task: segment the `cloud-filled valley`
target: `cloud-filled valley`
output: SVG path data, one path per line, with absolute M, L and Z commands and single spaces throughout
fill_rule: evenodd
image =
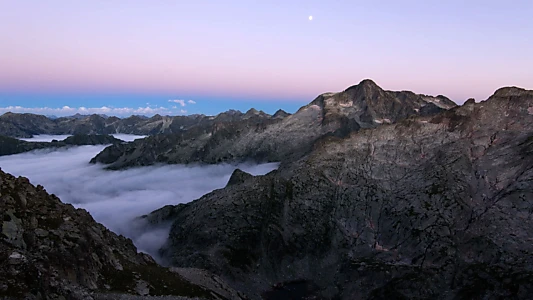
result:
M 65 139 L 72 135 L 46 135 L 42 134 L 44 135 L 34 135 L 33 137 L 29 138 L 20 138 L 20 140 L 31 142 L 50 142 L 55 139 L 56 140 L 60 141 Z
M 56 140 L 60 141 L 65 139 L 71 136 L 72 135 L 34 135 L 33 137 L 29 138 L 20 138 L 20 140 L 22 140 L 32 142 L 50 142 L 55 139 Z M 140 135 L 124 134 L 110 134 L 114 137 L 121 140 L 128 142 L 132 141 L 136 139 L 144 138 L 145 136 Z
M 47 191 L 56 195 L 64 202 L 89 211 L 94 218 L 116 233 L 130 237 L 139 249 L 157 257 L 157 251 L 166 239 L 169 228 L 163 228 L 147 231 L 139 227 L 140 222 L 131 222 L 137 217 L 169 204 L 176 204 L 190 202 L 215 189 L 224 187 L 233 171 L 237 167 L 255 175 L 265 174 L 277 167 L 276 163 L 257 165 L 241 165 L 235 166 L 227 164 L 203 166 L 166 165 L 136 168 L 120 171 L 104 171 L 102 165 L 90 165 L 88 161 L 106 146 L 82 146 L 65 149 L 41 150 L 15 155 L 0 157 L 0 168 L 16 176 L 24 176 L 29 178 L 32 184 L 44 186 Z

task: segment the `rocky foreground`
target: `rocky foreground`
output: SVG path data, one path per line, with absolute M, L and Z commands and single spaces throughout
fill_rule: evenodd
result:
M 148 299 L 152 296 L 167 296 L 161 299 L 241 299 L 241 295 L 230 288 L 219 278 L 207 272 L 200 273 L 193 269 L 167 269 L 157 265 L 150 256 L 138 252 L 130 240 L 113 233 L 97 222 L 84 209 L 75 209 L 72 205 L 64 204 L 56 197 L 47 193 L 42 186 L 34 186 L 24 177 L 16 178 L 0 170 L 0 299 Z
M 214 116 L 199 115 L 179 116 L 164 116 L 156 115 L 150 118 L 141 116 L 131 116 L 127 118 L 120 118 L 113 116 L 109 117 L 95 114 L 86 116 L 78 115 L 54 119 L 41 115 L 26 113 L 21 114 L 8 112 L 0 116 L 0 135 L 19 138 L 30 138 L 34 135 L 46 134 L 49 135 L 108 135 L 117 133 L 141 135 L 169 134 L 182 132 L 195 127 L 202 127 L 209 126 L 216 122 L 227 122 L 246 119 L 252 116 L 262 119 L 276 119 L 283 118 L 289 114 L 281 110 L 272 115 L 265 114 L 264 112 L 252 109 L 246 113 L 242 113 L 238 111 L 230 111 Z
M 173 221 L 169 239 L 161 252 L 165 259 L 174 266 L 201 268 L 217 274 L 253 299 L 306 299 L 423 299 L 529 299 L 533 293 L 533 92 L 517 88 L 502 88 L 481 104 L 470 100 L 463 105 L 435 115 L 409 117 L 394 124 L 355 131 L 344 137 L 332 135 L 319 140 L 308 155 L 294 161 L 285 161 L 277 171 L 255 177 L 236 170 L 227 187 L 208 194 L 189 204 L 163 208 L 145 217 L 153 223 Z

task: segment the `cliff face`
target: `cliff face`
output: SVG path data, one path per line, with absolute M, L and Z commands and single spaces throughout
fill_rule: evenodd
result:
M 331 136 L 321 139 L 310 154 L 264 176 L 250 177 L 238 172 L 226 188 L 212 192 L 189 204 L 165 209 L 168 213 L 158 218 L 174 220 L 168 243 L 161 252 L 175 266 L 204 268 L 222 276 L 252 297 L 263 296 L 270 299 L 293 293 L 330 298 L 337 296 L 344 299 L 422 298 L 451 299 L 528 298 L 533 291 L 533 106 L 533 92 L 515 88 L 502 88 L 486 101 L 477 104 L 472 101 L 436 115 L 411 118 L 392 124 L 350 133 L 344 138 Z M 379 109 L 368 104 L 368 115 L 375 119 Z M 148 217 L 157 223 L 159 211 Z
M 221 122 L 217 119 L 223 120 L 222 116 L 217 117 L 211 125 L 201 128 L 190 129 L 184 133 L 153 137 L 127 145 L 110 146 L 91 161 L 109 164 L 110 170 L 157 163 L 189 163 L 193 162 L 216 163 L 226 161 L 238 161 L 251 160 L 262 162 L 284 161 L 297 159 L 310 152 L 315 142 L 326 136 L 345 136 L 351 132 L 364 128 L 372 128 L 382 124 L 393 123 L 408 117 L 422 114 L 431 115 L 455 106 L 452 101 L 442 96 L 436 98 L 428 96 L 418 95 L 411 92 L 395 92 L 385 91 L 370 80 L 364 80 L 359 84 L 339 93 L 329 93 L 321 95 L 309 104 L 299 109 L 295 114 L 284 117 L 283 112 L 277 113 L 274 118 L 266 118 L 249 110 L 242 118 L 228 122 Z M 426 107 L 433 107 L 433 109 L 423 109 Z
M 183 276 L 171 270 L 160 267 L 147 255 L 138 253 L 131 240 L 116 235 L 97 222 L 85 211 L 63 203 L 56 197 L 47 193 L 42 186 L 33 187 L 26 178 L 17 178 L 0 171 L 0 299 L 117 299 L 108 297 L 123 295 L 169 295 L 186 297 L 169 299 L 186 299 L 197 297 L 204 299 L 236 299 L 237 294 L 230 289 L 220 288 L 224 286 L 221 280 L 216 290 L 209 289 L 213 285 L 209 280 L 209 276 L 191 278 L 189 270 L 178 270 Z

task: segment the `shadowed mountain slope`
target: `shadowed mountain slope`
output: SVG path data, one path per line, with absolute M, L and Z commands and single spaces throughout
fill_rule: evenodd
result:
M 226 287 L 222 280 L 206 272 L 198 275 L 198 271 L 185 269 L 171 270 L 157 265 L 151 257 L 145 254 L 138 253 L 131 240 L 113 233 L 97 222 L 84 209 L 75 209 L 72 205 L 64 204 L 54 195 L 50 195 L 40 186 L 35 187 L 29 183 L 28 179 L 21 177 L 17 178 L 0 170 L 0 299 L 132 299 L 124 296 L 138 295 L 150 300 L 150 295 L 170 295 L 169 299 L 241 299 L 238 293 Z
M 10 137 L 0 136 L 0 156 L 16 154 L 34 150 L 51 148 L 51 149 L 64 147 L 86 145 L 97 145 L 120 144 L 125 142 L 110 135 L 80 135 L 71 136 L 61 141 L 54 140 L 51 142 L 29 142 Z
M 411 92 L 395 92 L 385 91 L 370 80 L 364 80 L 359 84 L 349 88 L 344 92 L 322 94 L 309 104 L 299 109 L 295 114 L 280 118 L 265 118 L 256 112 L 250 111 L 246 113 L 244 118 L 224 123 L 215 120 L 211 126 L 193 128 L 183 133 L 152 137 L 126 145 L 109 146 L 91 161 L 109 164 L 109 169 L 117 169 L 161 163 L 179 164 L 196 162 L 211 163 L 242 161 L 250 160 L 258 162 L 272 162 L 298 159 L 309 152 L 316 141 L 328 135 L 343 136 L 363 128 L 372 128 L 382 124 L 393 123 L 411 116 L 419 115 L 424 108 L 431 106 L 433 109 L 425 110 L 426 114 L 434 114 L 455 106 L 452 101 L 442 96 L 436 97 L 415 94 Z M 278 116 L 284 114 L 279 111 Z
M 500 89 L 486 101 L 479 103 L 471 101 L 437 115 L 412 117 L 396 123 L 352 132 L 345 137 L 329 136 L 320 140 L 309 155 L 284 165 L 278 170 L 263 176 L 251 177 L 236 171 L 229 185 L 188 204 L 157 211 L 146 217 L 155 222 L 160 219 L 174 221 L 167 244 L 162 250 L 163 256 L 174 266 L 203 268 L 218 274 L 253 298 L 275 299 L 281 295 L 349 299 L 528 299 L 533 291 L 533 99 L 533 91 L 510 87 Z M 376 120 L 379 106 L 368 104 L 367 115 Z
M 251 110 L 245 114 L 238 111 L 233 111 L 222 113 L 215 117 L 202 115 L 176 116 L 164 116 L 156 115 L 150 118 L 139 116 L 131 116 L 127 118 L 109 117 L 95 114 L 87 116 L 82 115 L 52 119 L 44 116 L 26 113 L 22 114 L 12 113 L 6 113 L 0 116 L 0 135 L 12 137 L 22 137 L 27 138 L 40 134 L 57 135 L 70 134 L 77 135 L 81 134 L 88 135 L 106 135 L 118 133 L 128 134 L 145 135 L 178 133 L 197 126 L 208 126 L 216 122 L 226 122 L 249 118 L 253 115 L 266 119 L 273 117 L 261 111 Z M 279 119 L 285 116 L 282 112 L 275 117 Z

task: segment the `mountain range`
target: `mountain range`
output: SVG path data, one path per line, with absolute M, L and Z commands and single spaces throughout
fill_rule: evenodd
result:
M 263 112 L 252 109 L 245 113 L 238 111 L 230 111 L 222 113 L 215 117 L 202 115 L 176 116 L 165 116 L 155 115 L 150 118 L 143 116 L 131 116 L 127 118 L 121 118 L 95 114 L 91 115 L 82 115 L 78 114 L 73 116 L 56 118 L 52 119 L 46 116 L 27 113 L 20 114 L 8 112 L 0 116 L 0 135 L 5 136 L 19 138 L 30 138 L 35 135 L 64 135 L 69 134 L 102 135 L 117 134 L 115 133 L 142 135 L 169 134 L 186 131 L 191 128 L 198 126 L 205 126 L 218 122 L 225 122 L 246 119 L 252 116 L 256 116 L 260 118 L 270 118 L 275 119 L 289 115 L 285 112 L 280 110 L 271 116 Z
M 254 176 L 236 169 L 227 185 L 187 204 L 169 205 L 139 218 L 150 226 L 172 223 L 168 239 L 160 252 L 165 263 L 187 275 L 189 284 L 201 287 L 200 292 L 213 289 L 214 284 L 199 284 L 209 278 L 216 278 L 228 299 L 528 299 L 533 292 L 533 106 L 533 91 L 512 87 L 500 88 L 489 99 L 477 103 L 471 98 L 460 107 L 444 96 L 425 96 L 406 91 L 385 91 L 368 79 L 341 92 L 323 94 L 291 115 L 281 112 L 272 116 L 253 110 L 243 113 L 231 111 L 216 116 L 162 117 L 131 121 L 129 129 L 151 128 L 150 137 L 129 143 L 119 143 L 109 146 L 91 161 L 106 164 L 109 170 L 164 163 L 209 163 L 253 161 L 257 162 L 280 161 L 279 169 L 262 176 Z M 1 197 L 14 203 L 5 208 L 3 228 L 14 229 L 2 236 L 4 242 L 0 258 L 0 270 L 16 270 L 0 274 L 7 280 L 16 280 L 27 265 L 10 263 L 21 256 L 31 257 L 21 241 L 26 241 L 17 224 L 29 231 L 38 227 L 17 195 L 23 186 L 33 191 L 24 180 L 0 173 L 5 186 Z M 144 263 L 114 237 L 95 239 L 105 252 L 126 257 L 136 267 L 122 270 L 121 278 L 136 278 L 125 286 L 150 286 L 149 294 L 162 294 L 163 288 L 134 274 L 144 273 L 136 266 Z M 110 279 L 104 275 L 111 258 L 100 264 L 89 260 L 92 276 L 103 281 L 84 281 L 68 272 L 56 272 L 54 278 L 88 293 L 100 293 Z M 0 127 L 4 135 L 51 133 L 67 121 L 44 123 L 21 120 L 29 116 L 8 114 Z M 98 134 L 107 128 L 124 133 L 147 134 L 120 131 L 119 121 L 106 123 L 99 127 L 91 123 L 96 117 L 92 116 L 75 125 Z M 49 243 L 46 255 L 61 254 L 65 246 Z M 56 220 L 55 209 L 38 209 L 41 218 Z M 112 285 L 109 290 L 130 294 L 141 293 L 134 288 L 119 289 Z M 27 199 L 47 196 L 38 191 L 22 194 Z M 60 269 L 65 270 L 77 263 L 66 260 Z M 37 272 L 28 272 L 28 282 L 37 278 Z M 88 217 L 71 215 L 72 223 Z M 55 198 L 48 207 L 62 207 Z M 59 293 L 50 288 L 40 293 Z M 48 239 L 53 229 L 45 227 Z
M 149 165 L 156 163 L 189 163 L 194 162 L 213 163 L 243 161 L 270 162 L 283 161 L 299 158 L 310 152 L 315 142 L 327 136 L 344 137 L 351 132 L 366 128 L 373 128 L 413 116 L 432 115 L 456 106 L 454 102 L 443 96 L 434 97 L 415 94 L 411 92 L 397 92 L 385 91 L 370 80 L 366 80 L 339 93 L 330 93 L 322 94 L 292 115 L 270 118 L 265 114 L 249 111 L 242 118 L 225 120 L 225 114 L 220 115 L 211 123 L 174 134 L 156 135 L 130 143 L 108 147 L 91 161 L 109 164 L 108 169 L 120 169 L 134 166 Z
M 40 149 L 59 148 L 86 145 L 105 145 L 125 143 L 125 142 L 110 135 L 87 135 L 79 134 L 77 135 L 70 136 L 61 141 L 53 140 L 50 142 L 30 142 L 10 137 L 0 136 L 0 156 L 16 154 Z

